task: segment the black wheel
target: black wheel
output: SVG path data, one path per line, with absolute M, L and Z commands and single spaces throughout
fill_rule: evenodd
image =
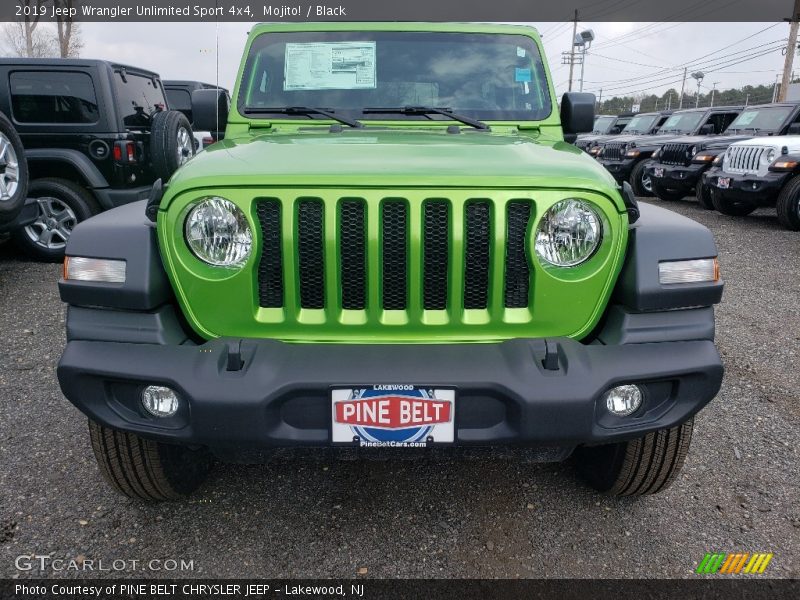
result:
M 723 196 L 717 188 L 710 188 L 711 199 L 714 207 L 720 213 L 730 216 L 746 216 L 756 210 L 757 206 L 751 203 L 744 201 L 730 199 Z
M 630 178 L 630 183 L 636 196 L 643 197 L 650 197 L 654 195 L 653 190 L 653 183 L 645 168 L 647 161 L 642 160 L 637 163 L 632 170 Z
M 100 212 L 100 207 L 89 191 L 72 181 L 56 178 L 34 179 L 30 184 L 28 196 L 36 199 L 39 206 L 39 213 L 36 221 L 14 232 L 13 237 L 16 244 L 28 255 L 39 260 L 57 262 L 62 260 L 68 239 L 77 223 L 83 221 Z
M 788 229 L 795 231 L 800 230 L 800 176 L 795 176 L 784 186 L 779 195 L 776 206 L 778 219 L 781 224 Z
M 10 222 L 18 215 L 24 205 L 27 196 L 28 182 L 28 169 L 21 140 L 11 123 L 4 115 L 0 112 L 0 222 Z
M 666 201 L 676 201 L 680 200 L 685 196 L 684 192 L 673 189 L 669 189 L 653 181 L 652 186 L 654 195 L 660 199 Z
M 161 443 L 145 439 L 133 434 L 109 429 L 89 420 L 89 428 L 91 444 L 102 475 L 107 482 L 118 492 L 131 498 L 152 501 L 176 500 L 184 498 L 193 492 L 205 481 L 213 463 L 210 453 L 203 449 L 195 450 L 182 446 Z
M 580 475 L 596 490 L 613 495 L 626 496 L 638 496 L 658 493 L 668 488 L 682 467 L 690 445 L 694 419 L 690 419 L 682 424 L 673 428 L 660 430 L 627 442 L 591 447 L 582 447 L 576 450 L 575 457 Z
M 699 180 L 695 187 L 695 195 L 700 205 L 704 208 L 710 210 L 714 210 L 714 206 L 712 201 L 710 192 L 709 187 L 703 184 L 702 180 Z
M 152 119 L 150 149 L 153 168 L 157 176 L 166 183 L 176 170 L 194 156 L 195 152 L 194 136 L 189 121 L 180 111 L 165 111 L 156 113 Z

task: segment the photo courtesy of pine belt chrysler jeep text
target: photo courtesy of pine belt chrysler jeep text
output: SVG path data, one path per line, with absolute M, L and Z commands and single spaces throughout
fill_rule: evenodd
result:
M 193 92 L 193 125 L 203 131 L 225 122 L 224 138 L 187 162 L 165 184 L 155 183 L 148 200 L 113 209 L 76 226 L 67 246 L 60 296 L 68 305 L 67 344 L 57 371 L 64 395 L 88 416 L 91 442 L 102 473 L 112 486 L 128 496 L 157 500 L 179 498 L 197 489 L 216 460 L 259 462 L 277 448 L 331 448 L 347 456 L 459 453 L 461 449 L 506 446 L 534 461 L 574 459 L 585 479 L 597 490 L 624 495 L 654 494 L 672 483 L 688 451 L 694 415 L 716 396 L 724 373 L 714 342 L 714 306 L 722 296 L 715 243 L 706 227 L 664 209 L 637 204 L 628 184 L 618 185 L 600 164 L 570 142 L 592 128 L 595 99 L 591 94 L 564 94 L 559 108 L 538 33 L 530 27 L 492 24 L 309 23 L 258 25 L 249 35 L 230 107 L 224 92 L 204 89 Z

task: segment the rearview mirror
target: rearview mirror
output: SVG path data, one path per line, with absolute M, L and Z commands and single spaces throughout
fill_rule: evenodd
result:
M 791 135 L 796 135 L 800 134 L 800 123 L 793 123 L 789 126 L 787 134 Z
M 564 132 L 566 141 L 571 141 L 567 138 L 574 138 L 578 133 L 592 132 L 594 125 L 595 95 L 590 93 L 572 92 L 566 92 L 562 98 L 560 114 L 562 127 Z
M 230 99 L 227 92 L 221 89 L 199 89 L 192 92 L 192 111 L 194 119 L 193 126 L 194 131 L 208 131 L 214 133 L 224 131 L 227 123 L 230 106 Z

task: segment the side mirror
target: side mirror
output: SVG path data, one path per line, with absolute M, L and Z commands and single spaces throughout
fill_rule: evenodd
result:
M 561 108 L 560 112 L 562 128 L 565 135 L 565 140 L 569 141 L 568 136 L 574 136 L 579 133 L 592 132 L 594 125 L 594 114 L 596 101 L 594 93 L 568 92 L 562 96 Z
M 800 134 L 800 123 L 793 123 L 789 126 L 787 134 L 791 135 L 796 135 Z
M 215 132 L 224 131 L 227 123 L 230 106 L 230 99 L 227 92 L 221 89 L 199 89 L 192 92 L 192 111 L 194 119 L 192 128 L 196 131 L 206 131 Z
M 701 127 L 699 131 L 699 135 L 707 135 L 714 134 L 715 132 L 715 128 L 713 124 L 709 123 L 702 126 Z

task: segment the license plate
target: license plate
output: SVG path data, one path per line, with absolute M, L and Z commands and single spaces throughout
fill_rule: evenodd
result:
M 655 169 L 654 167 L 654 176 L 660 178 L 664 177 L 664 168 L 660 168 L 656 167 Z
M 454 441 L 454 418 L 455 390 L 435 388 L 423 386 L 386 384 L 332 389 L 332 442 L 354 444 L 364 447 L 423 447 L 431 443 L 451 445 Z
M 717 186 L 721 189 L 727 189 L 730 187 L 730 183 L 731 179 L 728 177 L 719 177 L 717 181 Z

